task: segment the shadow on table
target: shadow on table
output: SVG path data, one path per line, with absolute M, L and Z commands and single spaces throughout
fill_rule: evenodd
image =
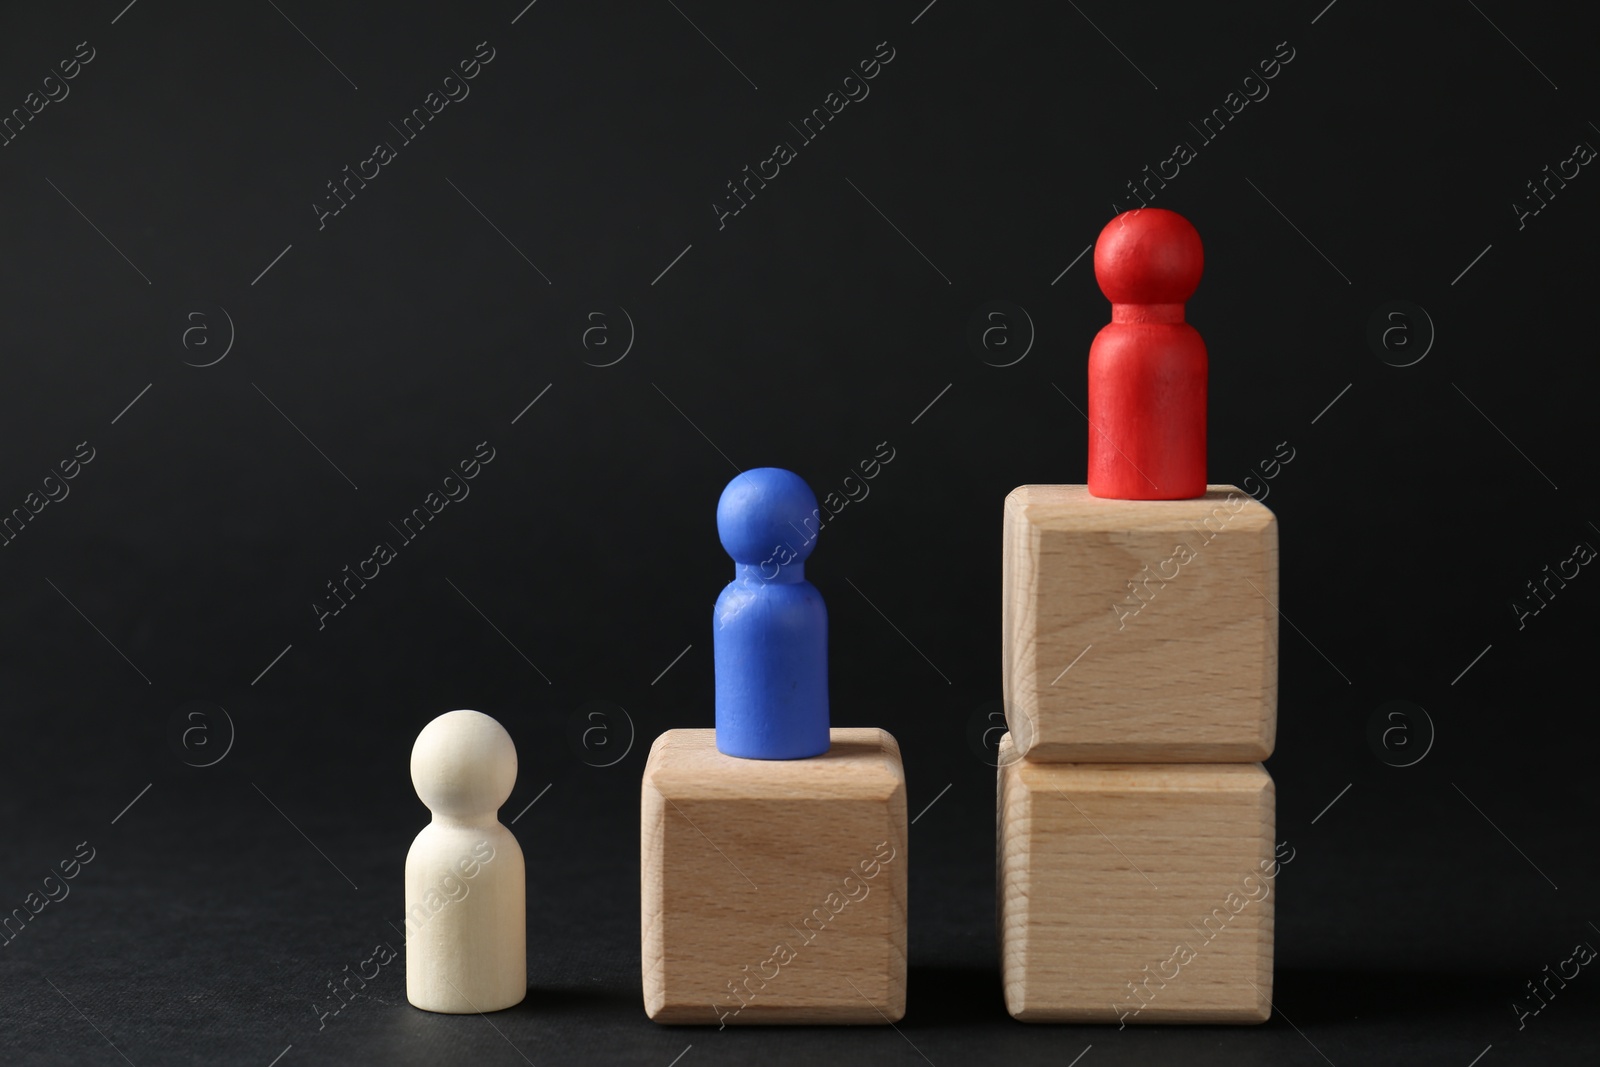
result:
M 1276 1017 L 1303 1026 L 1357 1019 L 1455 1017 L 1466 1011 L 1512 1014 L 1508 1005 L 1516 998 L 1527 976 L 1507 970 L 1385 969 L 1349 968 L 1278 968 L 1272 993 Z M 902 1028 L 922 1029 L 1008 1021 L 997 968 L 911 967 L 908 976 L 908 1010 Z
M 1004 1003 L 998 968 L 926 966 L 911 965 L 908 969 L 907 1013 L 900 1027 L 916 1029 L 967 1025 L 1009 1020 Z
M 1459 1015 L 1464 1008 L 1505 1014 L 1510 1020 L 1509 1003 L 1516 998 L 1526 976 L 1506 971 L 1468 971 L 1444 969 L 1280 968 L 1275 976 L 1272 1000 L 1279 1013 L 1299 1026 L 1401 1015 L 1413 1019 Z
M 634 1012 L 642 1019 L 644 1015 L 637 990 L 632 990 L 596 983 L 592 985 L 541 986 L 530 983 L 525 998 L 521 1003 L 494 1015 L 518 1016 L 525 1015 L 548 1018 L 554 1015 L 577 1017 L 588 1015 L 605 1015 L 609 1021 L 615 1022 L 618 1012 Z

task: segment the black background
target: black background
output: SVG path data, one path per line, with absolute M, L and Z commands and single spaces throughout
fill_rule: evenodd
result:
M 1520 228 L 1513 204 L 1540 171 L 1599 141 L 1593 22 L 1558 3 L 1117 5 L 604 3 L 318 6 L 111 1 L 8 10 L 0 40 L 0 105 L 9 111 L 86 39 L 96 58 L 0 152 L 0 262 L 7 355 L 0 378 L 0 510 L 18 507 L 83 440 L 96 458 L 0 552 L 3 578 L 0 907 L 9 912 L 85 839 L 94 862 L 0 954 L 5 1062 L 56 1063 L 671 1063 L 1118 1063 L 1592 1063 L 1600 977 L 1581 975 L 1520 1029 L 1511 1003 L 1582 940 L 1599 945 L 1590 669 L 1598 579 L 1586 569 L 1520 629 L 1511 601 L 1583 541 L 1600 545 L 1592 441 L 1594 242 L 1600 183 L 1587 167 Z M 1188 314 L 1211 348 L 1210 480 L 1240 483 L 1287 441 L 1296 456 L 1268 485 L 1283 537 L 1278 836 L 1297 851 L 1278 888 L 1276 1015 L 1263 1028 L 1028 1027 L 1001 1005 L 993 924 L 993 771 L 968 735 L 999 702 L 1000 501 L 1015 484 L 1083 480 L 1086 348 L 1109 314 L 1084 251 L 1145 165 L 1156 165 L 1282 41 L 1295 58 L 1153 201 L 1189 216 L 1206 242 L 1207 272 Z M 913 814 L 909 1013 L 895 1029 L 662 1029 L 643 1016 L 638 960 L 638 772 L 657 732 L 712 723 L 709 608 L 732 570 L 714 535 L 714 502 L 736 466 L 786 465 L 824 494 L 886 440 L 896 457 L 828 529 L 807 570 L 830 604 L 834 725 L 883 725 L 902 742 Z M 408 748 L 426 720 L 460 706 L 496 715 L 517 739 L 521 778 L 505 811 L 528 857 L 530 997 L 487 1021 L 410 1009 L 399 962 L 319 1032 L 315 1005 L 399 920 L 404 849 L 427 818 L 407 779 Z M 485 439 L 497 457 L 400 557 L 320 630 L 311 603 Z M 322 230 L 311 205 L 483 40 L 496 51 L 483 73 Z M 895 59 L 724 229 L 710 205 L 883 40 Z M 1369 346 L 1371 316 L 1397 299 L 1426 309 L 1403 321 L 1411 348 Z M 991 300 L 1007 301 L 1006 348 L 971 345 L 970 325 Z M 1390 700 L 1411 702 L 1391 748 L 1368 744 L 1368 724 Z M 573 720 L 599 708 L 609 728 L 580 744 Z

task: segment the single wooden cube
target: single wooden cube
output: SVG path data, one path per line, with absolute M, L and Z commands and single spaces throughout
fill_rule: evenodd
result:
M 1260 764 L 1054 764 L 1022 760 L 1007 734 L 1000 746 L 997 895 L 1004 992 L 1008 1012 L 1021 1021 L 1107 1023 L 1259 1023 L 1270 1016 L 1276 875 L 1292 857 L 1274 854 L 1275 789 L 1271 778 Z
M 1167 762 L 1254 762 L 1270 756 L 1275 742 L 1278 644 L 1278 541 L 1275 517 L 1265 506 L 1230 485 L 1209 486 L 1205 497 L 1185 500 L 1126 500 L 1093 498 L 1083 485 L 1026 485 L 1013 490 L 1005 501 L 1002 597 L 1003 682 L 1007 723 L 1019 753 L 1034 761 Z
M 644 770 L 641 809 L 641 893 L 643 987 L 647 1014 L 656 1022 L 705 1024 L 892 1023 L 904 1017 L 906 996 L 908 830 L 905 780 L 898 744 L 887 731 L 867 728 L 834 728 L 828 752 L 812 758 L 789 760 L 742 759 L 718 753 L 712 729 L 676 729 L 657 737 Z

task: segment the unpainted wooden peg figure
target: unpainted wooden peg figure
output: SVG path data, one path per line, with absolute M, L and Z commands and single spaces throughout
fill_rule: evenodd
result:
M 416 1008 L 443 1013 L 474 1013 L 501 1010 L 521 1002 L 526 994 L 525 871 L 523 854 L 512 832 L 498 821 L 498 811 L 511 794 L 517 774 L 516 749 L 507 731 L 493 718 L 472 710 L 455 710 L 435 718 L 419 733 L 411 756 L 411 775 L 417 794 L 433 814 L 432 822 L 415 837 L 405 864 L 407 997 Z

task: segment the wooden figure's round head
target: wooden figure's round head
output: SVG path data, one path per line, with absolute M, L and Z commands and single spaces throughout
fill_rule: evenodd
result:
M 414 744 L 410 764 L 412 781 L 419 797 L 434 814 L 456 818 L 494 815 L 510 796 L 517 776 L 517 754 L 509 733 L 493 718 L 473 710 L 457 710 L 438 716 L 424 727 Z
M 722 546 L 737 563 L 755 566 L 771 560 L 777 547 L 785 547 L 784 559 L 789 562 L 803 562 L 814 549 L 819 520 L 817 500 L 806 482 L 797 475 L 784 469 L 768 467 L 745 471 L 730 481 L 720 496 L 717 511 L 717 527 Z
M 1192 224 L 1176 212 L 1158 208 L 1140 208 L 1117 215 L 1104 227 L 1094 247 L 1094 270 L 1100 289 L 1113 304 L 1183 304 L 1194 294 L 1203 272 L 1203 251 L 1200 237 Z

